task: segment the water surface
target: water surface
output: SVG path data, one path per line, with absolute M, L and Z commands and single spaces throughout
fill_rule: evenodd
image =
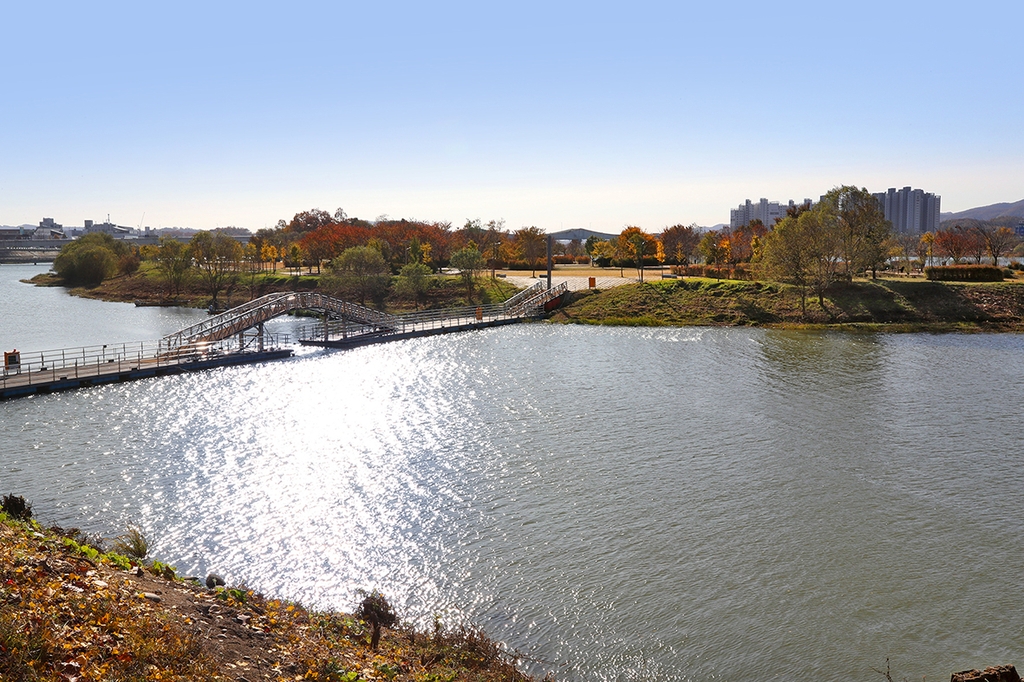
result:
M 113 536 L 130 520 L 144 527 L 155 553 L 188 574 L 223 573 L 229 580 L 322 607 L 352 608 L 359 588 L 384 590 L 404 616 L 424 624 L 437 612 L 446 623 L 471 622 L 530 657 L 529 670 L 572 680 L 876 679 L 888 656 L 895 677 L 944 679 L 954 670 L 1021 661 L 1023 584 L 1016 564 L 1022 548 L 1020 430 L 1022 336 L 841 334 L 732 329 L 611 329 L 533 324 L 332 352 L 310 353 L 285 361 L 0 402 L 0 487 L 25 495 L 45 519 Z M 8 326 L 11 307 L 0 303 L 5 337 L 28 347 Z

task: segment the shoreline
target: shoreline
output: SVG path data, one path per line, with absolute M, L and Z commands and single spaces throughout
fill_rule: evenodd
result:
M 237 681 L 315 679 L 342 682 L 361 680 L 462 680 L 530 682 L 534 679 L 516 668 L 517 656 L 474 628 L 444 629 L 439 621 L 430 634 L 385 617 L 395 615 L 381 594 L 369 593 L 356 613 L 314 611 L 292 601 L 263 596 L 242 585 L 225 585 L 210 575 L 204 588 L 199 579 L 178 577 L 174 568 L 160 561 L 133 559 L 98 546 L 99 541 L 76 530 L 42 526 L 33 518 L 19 518 L 0 512 L 0 675 L 0 679 L 129 679 L 228 680 Z M 375 636 L 373 622 L 378 616 L 381 627 Z
M 550 315 L 550 322 L 607 326 L 664 327 L 710 326 L 747 326 L 787 330 L 912 333 L 1024 333 L 1024 282 L 972 283 L 937 282 L 905 277 L 856 280 L 834 284 L 825 295 L 825 309 L 808 293 L 805 315 L 800 310 L 799 291 L 795 286 L 764 281 L 722 280 L 694 277 L 653 278 L 641 283 L 630 277 L 617 277 L 618 268 L 604 269 L 576 267 L 554 271 L 553 277 L 579 277 L 581 272 L 624 282 L 609 288 L 573 291 L 567 303 Z M 131 286 L 143 281 L 119 278 L 93 288 L 66 288 L 67 294 L 101 301 L 200 308 L 208 306 L 208 299 L 194 292 L 173 302 L 154 297 L 152 291 Z M 281 279 L 275 289 L 286 291 L 316 288 L 315 276 L 301 275 Z M 54 275 L 42 274 L 24 281 L 38 286 L 63 286 Z M 516 270 L 499 273 L 504 277 L 523 274 Z

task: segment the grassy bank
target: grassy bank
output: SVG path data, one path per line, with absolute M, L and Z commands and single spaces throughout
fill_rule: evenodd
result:
M 476 630 L 418 632 L 400 622 L 392 628 L 383 628 L 377 648 L 372 647 L 372 626 L 365 615 L 313 611 L 287 601 L 264 597 L 243 586 L 208 588 L 176 576 L 172 567 L 156 562 L 142 562 L 96 547 L 97 541 L 74 530 L 43 527 L 34 521 L 0 513 L 0 680 L 15 682 L 43 680 L 158 680 L 201 681 L 312 680 L 350 682 L 357 680 L 523 682 L 528 680 L 495 642 Z
M 187 281 L 180 292 L 174 295 L 168 293 L 166 285 L 153 264 L 145 262 L 136 273 L 111 278 L 94 287 L 76 287 L 67 289 L 72 295 L 99 300 L 118 302 L 139 302 L 145 304 L 174 304 L 190 307 L 208 307 L 211 303 L 211 297 L 197 277 Z M 394 277 L 382 307 L 389 312 L 398 313 L 422 309 L 435 309 L 502 302 L 514 294 L 518 288 L 504 280 L 484 276 L 477 279 L 472 300 L 467 299 L 464 284 L 457 276 L 435 276 L 430 279 L 428 288 L 419 302 L 400 294 Z M 243 274 L 229 288 L 218 295 L 218 304 L 222 307 L 232 307 L 268 293 L 317 290 L 320 286 L 320 276 L 313 274 L 292 275 L 283 271 L 260 273 L 254 276 Z M 30 281 L 39 286 L 64 286 L 63 281 L 55 275 L 47 273 L 35 277 Z
M 972 284 L 930 282 L 922 280 L 860 280 L 836 284 L 827 292 L 824 309 L 814 297 L 807 297 L 807 315 L 801 313 L 800 292 L 795 286 L 772 283 L 687 278 L 621 286 L 602 291 L 577 292 L 570 303 L 555 313 L 552 320 L 568 323 L 644 326 L 676 326 L 699 325 L 724 326 L 792 326 L 882 327 L 895 330 L 1024 330 L 1024 285 L 1015 282 Z

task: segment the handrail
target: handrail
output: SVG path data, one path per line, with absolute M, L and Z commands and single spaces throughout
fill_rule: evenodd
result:
M 395 316 L 316 292 L 287 292 L 266 295 L 201 322 L 164 337 L 164 341 L 178 347 L 197 341 L 217 341 L 259 325 L 273 318 L 297 309 L 315 309 L 338 315 L 346 319 L 384 329 L 396 329 Z
M 522 302 L 532 297 L 541 291 L 547 286 L 545 282 L 538 282 L 533 285 L 517 293 L 505 301 L 503 305 L 506 310 L 510 309 Z
M 569 291 L 567 282 L 563 282 L 551 289 L 545 289 L 538 294 L 511 307 L 508 312 L 512 315 L 517 315 L 526 316 L 534 314 L 546 303 Z
M 160 368 L 200 360 L 213 355 L 239 353 L 249 350 L 266 350 L 290 344 L 289 336 L 264 334 L 261 338 L 249 337 L 241 340 L 235 337 L 214 342 L 203 342 L 174 346 L 164 340 L 98 345 L 19 353 L 19 362 L 15 365 L 3 365 L 0 369 L 0 389 L 15 386 L 29 386 L 66 379 L 78 379 L 153 368 Z

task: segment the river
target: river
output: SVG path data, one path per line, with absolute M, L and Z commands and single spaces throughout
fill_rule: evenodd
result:
M 727 328 L 598 328 L 531 324 L 338 351 L 305 352 L 290 360 L 0 402 L 0 489 L 25 495 L 43 520 L 113 536 L 131 521 L 143 526 L 155 554 L 187 574 L 223 573 L 229 581 L 324 608 L 352 609 L 359 589 L 381 589 L 405 617 L 424 625 L 437 613 L 445 624 L 472 623 L 529 657 L 524 667 L 565 680 L 878 679 L 888 657 L 896 679 L 946 679 L 954 670 L 1022 662 L 1024 580 L 1017 564 L 1024 542 L 1020 442 L 1024 337 L 1005 334 L 862 334 Z M 18 284 L 8 265 L 0 266 L 0 342 L 27 350 L 86 343 L 57 316 L 93 322 L 112 342 L 156 337 L 196 314 L 96 303 Z M 22 305 L 44 291 L 48 302 Z

